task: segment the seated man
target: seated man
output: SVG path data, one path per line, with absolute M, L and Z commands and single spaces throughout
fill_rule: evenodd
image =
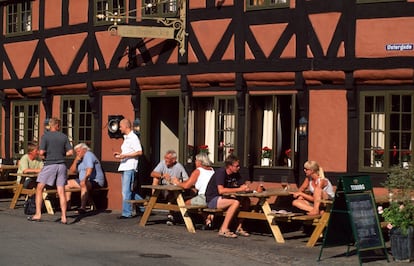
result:
M 153 178 L 153 185 L 162 185 L 173 184 L 175 180 L 176 182 L 180 182 L 184 181 L 188 179 L 188 175 L 185 169 L 177 160 L 177 153 L 173 150 L 168 150 L 164 156 L 164 160 L 159 162 L 159 163 L 154 169 L 151 173 L 151 177 Z M 174 218 L 170 213 L 168 216 L 168 220 L 167 224 L 172 226 Z M 171 196 L 167 193 L 162 196 L 168 201 L 170 201 L 169 197 Z M 154 191 L 151 192 L 154 193 Z
M 226 158 L 224 167 L 217 170 L 211 178 L 207 186 L 206 193 L 206 199 L 208 208 L 216 209 L 217 208 L 226 210 L 226 214 L 219 231 L 219 236 L 230 238 L 236 238 L 238 235 L 247 237 L 251 235 L 242 228 L 243 219 L 238 218 L 238 225 L 234 234 L 229 228 L 231 220 L 236 217 L 240 208 L 246 211 L 250 208 L 250 198 L 236 198 L 224 195 L 224 194 L 229 193 L 244 192 L 250 190 L 249 184 L 244 182 L 239 172 L 240 168 L 239 158 L 232 154 Z
M 81 205 L 77 212 L 81 213 L 86 213 L 86 206 L 88 199 L 88 195 L 91 190 L 95 188 L 99 188 L 104 187 L 105 181 L 104 174 L 100 163 L 97 157 L 91 152 L 89 147 L 84 143 L 80 143 L 74 147 L 76 153 L 76 157 L 73 162 L 69 170 L 72 173 L 78 173 L 78 178 L 73 179 L 69 179 L 65 189 L 74 188 L 81 188 Z M 66 196 L 68 201 L 68 206 L 70 206 L 71 192 L 66 192 Z
M 41 170 L 43 166 L 43 162 L 39 154 L 39 148 L 38 144 L 34 143 L 29 143 L 28 146 L 27 154 L 23 155 L 20 159 L 18 165 L 18 169 L 17 173 L 34 174 L 38 174 Z M 24 188 L 32 188 L 36 186 L 36 183 L 34 179 L 30 178 L 26 178 L 26 179 L 24 183 Z M 17 183 L 20 183 L 21 179 L 21 176 L 17 176 Z
M 177 178 L 180 182 L 184 181 L 188 179 L 188 175 L 185 169 L 177 160 L 177 153 L 173 150 L 168 150 L 165 155 L 163 161 L 160 161 L 158 165 L 154 169 L 151 173 L 151 177 L 153 178 L 153 185 L 160 185 L 171 184 L 173 183 L 172 179 Z

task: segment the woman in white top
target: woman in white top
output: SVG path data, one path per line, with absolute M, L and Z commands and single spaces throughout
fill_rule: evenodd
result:
M 185 181 L 180 183 L 177 179 L 173 179 L 173 183 L 186 189 L 190 189 L 194 187 L 197 191 L 197 196 L 187 200 L 185 204 L 192 205 L 207 205 L 205 196 L 205 192 L 210 179 L 214 173 L 214 169 L 211 166 L 211 162 L 206 153 L 198 153 L 195 158 L 195 164 L 196 168 L 191 174 L 189 178 Z
M 304 165 L 304 170 L 307 177 L 302 184 L 298 190 L 298 192 L 293 192 L 293 197 L 296 198 L 292 203 L 292 205 L 302 210 L 306 211 L 308 215 L 318 215 L 324 212 L 320 210 L 321 204 L 321 200 L 326 200 L 334 198 L 334 190 L 332 185 L 330 181 L 325 177 L 324 172 L 317 162 L 313 161 L 307 161 Z M 307 189 L 311 194 L 306 193 Z

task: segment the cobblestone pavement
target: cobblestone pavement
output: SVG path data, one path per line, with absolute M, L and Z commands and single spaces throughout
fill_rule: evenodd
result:
M 236 239 L 227 239 L 219 237 L 216 230 L 199 230 L 194 234 L 188 233 L 183 224 L 171 226 L 166 226 L 167 212 L 158 212 L 150 217 L 149 223 L 144 227 L 138 226 L 139 218 L 124 220 L 115 219 L 121 213 L 108 210 L 101 212 L 89 212 L 85 215 L 79 216 L 72 211 L 68 212 L 68 221 L 73 229 L 86 228 L 95 232 L 101 232 L 103 236 L 109 233 L 116 233 L 127 236 L 135 236 L 139 245 L 150 240 L 159 243 L 159 249 L 153 251 L 150 256 L 163 255 L 163 243 L 174 244 L 181 248 L 190 247 L 197 250 L 207 251 L 213 254 L 226 254 L 230 257 L 235 257 L 239 258 L 237 265 L 356 265 L 360 264 L 354 247 L 351 248 L 350 256 L 346 256 L 347 246 L 323 247 L 322 260 L 317 261 L 321 248 L 320 241 L 315 247 L 307 248 L 306 243 L 309 237 L 300 230 L 287 230 L 290 228 L 282 228 L 286 243 L 278 244 L 271 235 L 266 223 L 258 221 L 248 223 L 248 229 L 256 228 L 259 233 L 252 232 L 251 237 L 240 237 Z M 23 214 L 22 200 L 14 211 L 8 208 L 10 200 L 0 199 L 0 222 L 7 216 L 20 217 L 23 221 L 27 215 Z M 396 263 L 389 254 L 390 263 L 383 259 L 364 263 L 364 265 L 409 265 L 406 263 Z M 54 222 L 60 217 L 59 212 L 54 215 L 43 214 L 42 220 L 46 222 Z M 200 261 L 200 265 L 216 265 L 214 255 L 210 261 Z M 389 241 L 385 245 L 389 248 Z

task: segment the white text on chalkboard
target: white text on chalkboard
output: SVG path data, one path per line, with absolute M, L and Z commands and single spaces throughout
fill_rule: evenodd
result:
M 359 184 L 355 185 L 350 185 L 351 190 L 365 190 L 365 185 L 363 184 Z

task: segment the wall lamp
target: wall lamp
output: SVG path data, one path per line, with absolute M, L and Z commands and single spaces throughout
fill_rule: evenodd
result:
M 50 118 L 46 118 L 44 122 L 44 127 L 45 131 L 49 131 L 50 129 L 50 127 L 49 122 Z
M 123 136 L 122 132 L 120 130 L 120 121 L 125 117 L 121 115 L 109 115 L 108 118 L 108 134 L 110 138 L 122 138 Z
M 133 130 L 139 137 L 140 131 L 140 120 L 141 119 L 137 118 L 133 121 Z
M 306 137 L 307 135 L 307 128 L 308 122 L 306 118 L 305 117 L 301 117 L 299 120 L 299 128 L 298 132 L 300 137 Z

